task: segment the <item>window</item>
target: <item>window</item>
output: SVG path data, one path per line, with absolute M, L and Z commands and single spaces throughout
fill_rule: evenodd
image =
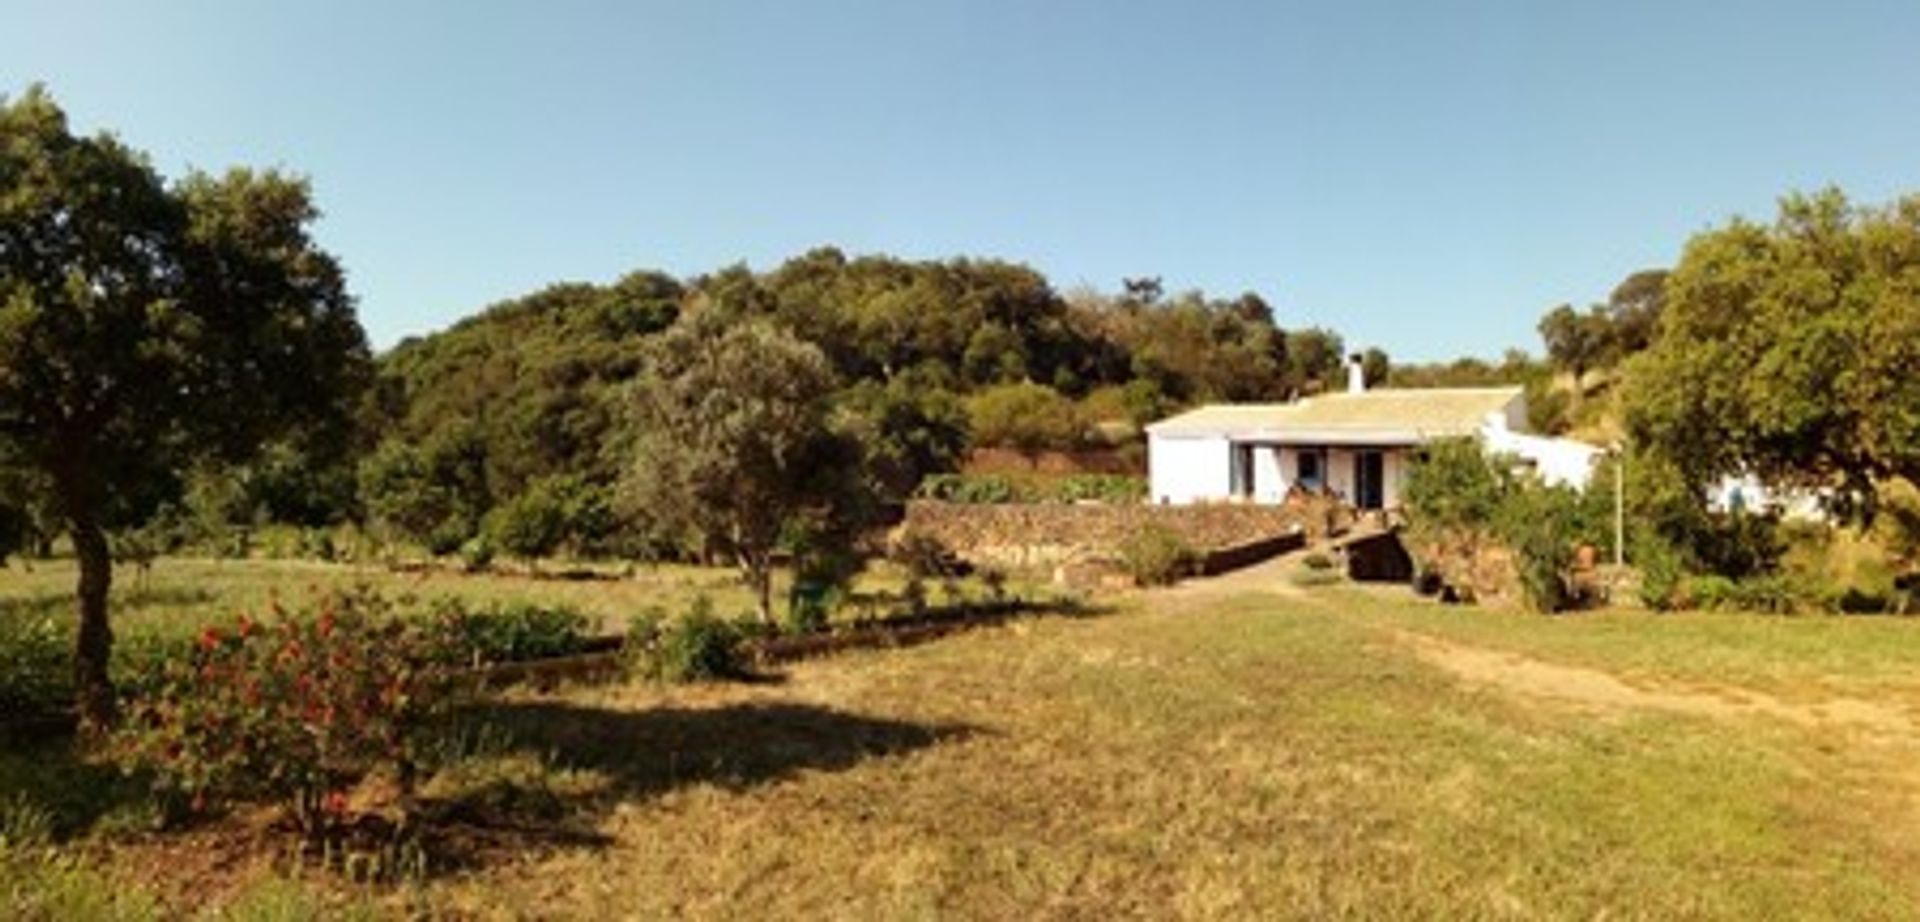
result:
M 1296 482 L 1304 487 L 1315 488 L 1322 486 L 1323 476 L 1322 467 L 1323 457 L 1319 449 L 1302 449 L 1297 454 L 1297 473 Z

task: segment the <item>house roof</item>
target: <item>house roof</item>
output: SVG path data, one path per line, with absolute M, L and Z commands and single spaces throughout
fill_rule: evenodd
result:
M 1357 393 L 1333 393 L 1284 404 L 1221 404 L 1204 406 L 1146 426 L 1153 435 L 1180 437 L 1227 436 L 1243 440 L 1295 444 L 1405 445 L 1437 438 L 1472 435 L 1480 431 L 1490 415 L 1503 414 L 1523 395 L 1520 387 L 1493 388 L 1378 389 Z

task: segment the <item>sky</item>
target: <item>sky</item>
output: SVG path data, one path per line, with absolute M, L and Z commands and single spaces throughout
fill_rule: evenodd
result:
M 0 0 L 0 94 L 45 82 L 80 131 L 113 130 L 168 174 L 241 165 L 278 167 L 309 176 L 324 214 L 315 236 L 345 264 L 375 346 L 441 328 L 494 302 L 564 280 L 608 281 L 639 267 L 688 276 L 740 261 L 762 270 L 818 245 L 920 258 L 988 255 L 1031 264 L 1064 290 L 1159 275 L 1168 289 L 1262 294 L 1283 326 L 1325 325 L 1407 362 L 1538 347 L 1536 319 L 1554 304 L 1596 302 L 1632 270 L 1673 264 L 1688 236 L 1740 216 L 1769 219 L 1781 194 L 1833 185 L 1870 204 L 1920 189 L 1920 2 L 1161 2 L 1157 0 L 882 0 L 623 2 L 95 2 Z

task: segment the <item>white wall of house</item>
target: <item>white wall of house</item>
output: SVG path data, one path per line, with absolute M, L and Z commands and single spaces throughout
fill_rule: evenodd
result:
M 1252 446 L 1254 467 L 1253 500 L 1262 503 L 1278 503 L 1284 500 L 1288 487 L 1289 479 L 1281 458 L 1280 450 L 1277 446 L 1257 445 Z
M 1564 485 L 1584 490 L 1592 474 L 1594 465 L 1603 450 L 1596 446 L 1569 439 L 1544 437 L 1510 431 L 1503 428 L 1490 426 L 1481 435 L 1488 452 L 1513 455 L 1525 460 L 1548 485 Z
M 1151 500 L 1156 503 L 1175 504 L 1224 500 L 1231 495 L 1230 471 L 1231 463 L 1229 440 L 1224 437 L 1188 437 L 1152 436 L 1148 442 Z

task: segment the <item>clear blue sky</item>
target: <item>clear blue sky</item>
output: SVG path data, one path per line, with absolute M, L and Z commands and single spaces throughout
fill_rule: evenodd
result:
M 761 269 L 818 244 L 920 257 L 990 254 L 1031 263 L 1064 288 L 1160 274 L 1171 289 L 1256 290 L 1276 304 L 1283 324 L 1322 323 L 1409 360 L 1537 346 L 1533 322 L 1552 303 L 1597 301 L 1628 271 L 1672 262 L 1687 235 L 1738 214 L 1768 217 L 1780 192 L 1837 183 L 1859 199 L 1880 202 L 1920 184 L 1920 3 L 1165 2 L 874 0 L 867 2 L 149 2 L 0 2 L 0 93 L 44 80 L 83 129 L 113 128 L 171 174 L 187 166 L 277 165 L 310 175 L 327 214 L 318 234 L 345 262 L 375 344 L 438 328 L 493 301 L 563 279 L 607 280 L 637 266 L 691 274 L 742 259 Z

